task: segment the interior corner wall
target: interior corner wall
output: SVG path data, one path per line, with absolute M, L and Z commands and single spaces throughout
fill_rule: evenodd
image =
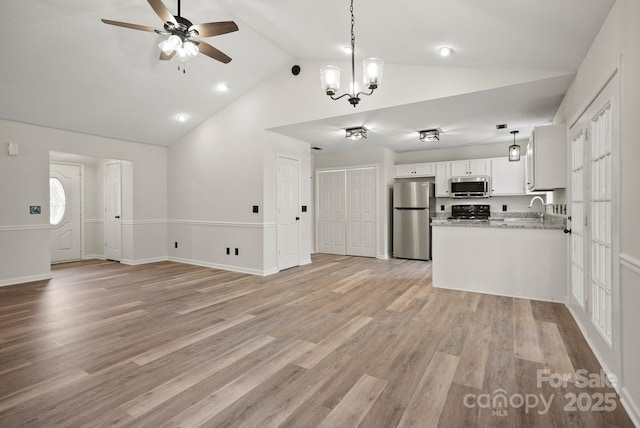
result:
M 146 253 L 142 250 L 147 247 L 145 243 L 153 234 L 166 242 L 167 193 L 166 189 L 167 147 L 149 145 L 89 135 L 0 119 L 0 141 L 3 145 L 0 155 L 0 286 L 46 278 L 50 276 L 51 252 L 49 218 L 49 151 L 55 151 L 104 158 L 127 159 L 136 165 L 133 174 L 133 245 L 142 251 L 134 255 L 134 260 L 147 260 L 160 257 L 166 258 L 166 247 L 149 249 L 150 253 Z M 19 156 L 8 156 L 5 145 L 9 142 L 18 143 Z M 29 208 L 32 204 L 42 206 L 41 215 L 29 215 Z M 155 223 L 152 230 L 139 230 L 138 224 L 147 222 Z
M 620 119 L 620 162 L 618 170 L 620 175 L 620 214 L 618 218 L 620 239 L 619 262 L 614 268 L 619 271 L 620 306 L 618 310 L 621 324 L 618 333 L 620 349 L 621 373 L 617 374 L 621 385 L 622 400 L 636 425 L 640 425 L 640 346 L 636 329 L 640 322 L 640 312 L 637 307 L 640 297 L 640 239 L 640 223 L 637 216 L 640 211 L 640 169 L 637 164 L 640 159 L 640 145 L 637 140 L 640 132 L 640 67 L 640 3 L 636 0 L 617 0 L 611 10 L 582 64 L 553 122 L 565 122 L 569 125 L 578 117 L 596 95 L 595 91 L 603 87 L 611 73 L 619 67 L 621 88 Z

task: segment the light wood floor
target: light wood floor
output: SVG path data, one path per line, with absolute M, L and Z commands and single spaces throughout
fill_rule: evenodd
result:
M 139 427 L 272 427 L 378 427 L 561 426 L 594 427 L 632 425 L 616 396 L 615 411 L 564 411 L 566 394 L 612 393 L 609 388 L 577 388 L 573 381 L 560 388 L 536 384 L 537 370 L 547 368 L 552 373 L 572 373 L 580 367 L 597 374 L 600 368 L 564 305 L 436 289 L 431 286 L 431 263 L 316 255 L 312 264 L 264 278 L 167 262 L 133 267 L 110 262 L 86 261 L 54 266 L 54 280 L 0 288 L 0 427 L 89 427 L 112 426 Z M 533 394 L 552 400 L 549 412 L 543 413 L 543 405 L 527 411 L 515 400 L 509 408 L 479 407 L 483 396 L 492 397 L 503 390 L 506 396 Z

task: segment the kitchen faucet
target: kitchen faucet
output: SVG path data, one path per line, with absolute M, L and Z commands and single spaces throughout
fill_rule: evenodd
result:
M 543 198 L 539 196 L 534 196 L 531 200 L 529 206 L 529 208 L 532 208 L 533 205 L 536 200 L 540 200 L 541 204 L 541 208 L 539 213 L 538 214 L 540 217 L 542 219 L 544 215 L 544 210 L 545 204 Z

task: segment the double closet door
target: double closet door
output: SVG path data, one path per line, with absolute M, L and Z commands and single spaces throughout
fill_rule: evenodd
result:
M 317 205 L 318 209 L 317 234 L 318 252 L 331 254 L 376 257 L 376 233 L 377 229 L 376 202 L 376 167 L 347 169 L 322 171 L 317 171 Z

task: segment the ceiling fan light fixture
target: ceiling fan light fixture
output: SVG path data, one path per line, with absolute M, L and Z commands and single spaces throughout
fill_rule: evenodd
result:
M 352 128 L 346 129 L 346 138 L 353 141 L 367 138 L 367 129 L 363 127 L 356 127 Z
M 424 142 L 427 141 L 439 141 L 439 130 L 437 129 L 427 129 L 429 130 L 425 130 L 419 131 L 419 137 L 420 141 Z
M 179 36 L 175 35 L 171 35 L 168 39 L 161 41 L 159 45 L 160 49 L 167 55 L 171 54 L 174 51 L 178 49 L 182 46 L 182 40 Z
M 185 41 L 183 44 L 183 48 L 186 54 L 189 58 L 192 58 L 198 55 L 199 51 L 199 50 L 198 46 L 194 43 L 190 41 Z

